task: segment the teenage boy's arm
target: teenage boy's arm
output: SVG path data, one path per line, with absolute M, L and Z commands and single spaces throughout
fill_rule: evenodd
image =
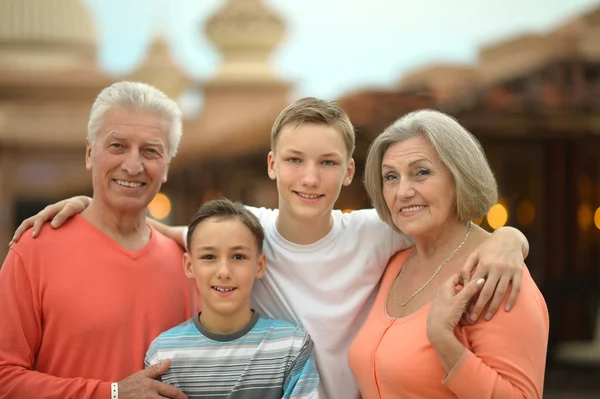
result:
M 15 232 L 9 246 L 16 241 L 30 228 L 32 228 L 31 233 L 33 237 L 37 237 L 44 223 L 51 220 L 52 227 L 57 228 L 61 226 L 68 219 L 84 211 L 90 203 L 90 198 L 85 196 L 75 196 L 47 206 L 37 214 L 26 219 L 22 222 Z M 148 218 L 148 222 L 158 231 L 164 235 L 174 240 L 183 248 L 185 248 L 185 240 L 184 238 L 185 226 L 169 226 Z
M 21 258 L 15 250 L 11 248 L 0 272 L 0 343 L 0 397 L 8 399 L 34 398 L 45 399 L 59 398 L 70 399 L 107 399 L 111 397 L 111 383 L 95 379 L 73 378 L 61 378 L 33 370 L 37 353 L 43 339 L 41 307 L 38 303 Z M 171 363 L 167 362 L 148 370 L 143 370 L 119 382 L 119 399 L 135 398 L 141 392 L 150 395 L 155 395 L 159 392 L 166 397 L 184 399 L 185 395 L 175 388 L 154 380 L 155 377 L 165 372 Z
M 37 237 L 42 226 L 45 222 L 52 219 L 51 223 L 52 227 L 56 228 L 63 224 L 67 219 L 84 211 L 90 203 L 91 198 L 84 196 L 75 196 L 55 203 L 47 206 L 37 214 L 26 219 L 22 222 L 15 232 L 9 246 L 18 241 L 25 231 L 32 227 L 32 236 Z
M 153 219 L 148 218 L 147 221 L 151 225 L 158 231 L 164 235 L 172 239 L 178 243 L 182 248 L 186 249 L 186 242 L 187 226 L 170 226 L 160 222 Z
M 298 354 L 288 367 L 284 384 L 284 394 L 282 399 L 314 399 L 318 398 L 318 394 L 319 376 L 314 359 L 313 348 L 313 342 L 306 333 L 302 347 Z
M 484 318 L 488 320 L 492 318 L 505 298 L 508 290 L 510 290 L 510 295 L 506 301 L 505 310 L 508 311 L 513 307 L 520 292 L 524 263 L 529 251 L 529 244 L 526 237 L 517 229 L 510 227 L 503 227 L 498 229 L 487 239 L 470 255 L 461 271 L 461 276 L 466 283 L 474 279 L 484 278 L 486 282 L 476 302 L 470 306 L 467 323 L 472 323 L 480 317 L 485 309 Z

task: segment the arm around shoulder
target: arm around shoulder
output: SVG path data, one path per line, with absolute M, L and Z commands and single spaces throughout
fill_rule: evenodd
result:
M 501 235 L 505 237 L 506 242 L 512 242 L 516 243 L 519 247 L 523 256 L 523 259 L 526 259 L 529 253 L 529 243 L 527 239 L 523 233 L 519 230 L 513 227 L 507 226 L 502 227 L 494 231 L 493 235 L 496 236 Z
M 187 226 L 170 226 L 150 218 L 148 218 L 148 222 L 152 227 L 165 236 L 172 239 L 177 242 L 179 246 L 185 249 L 186 247 L 186 241 Z

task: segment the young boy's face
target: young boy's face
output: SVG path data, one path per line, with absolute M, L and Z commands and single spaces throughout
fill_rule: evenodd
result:
M 279 196 L 279 212 L 287 211 L 300 219 L 307 220 L 313 220 L 329 216 L 338 197 L 342 186 L 351 184 L 355 169 L 354 162 L 349 156 L 341 133 L 332 127 L 324 124 L 304 123 L 298 126 L 292 125 L 284 126 L 280 132 L 274 150 L 268 154 L 268 172 L 271 179 L 276 179 Z
M 250 297 L 255 278 L 261 278 L 264 274 L 266 266 L 265 255 L 258 250 L 256 238 L 244 223 L 234 218 L 227 219 L 207 219 L 198 224 L 193 234 L 190 247 L 184 258 L 184 267 L 186 275 L 195 280 L 202 302 L 203 312 L 214 312 L 220 315 L 245 317 L 250 308 Z

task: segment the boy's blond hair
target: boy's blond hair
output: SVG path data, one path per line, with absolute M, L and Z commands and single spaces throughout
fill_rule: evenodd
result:
M 314 97 L 305 97 L 294 102 L 284 109 L 277 117 L 272 128 L 271 135 L 271 150 L 275 151 L 277 140 L 280 133 L 283 128 L 288 125 L 293 124 L 294 128 L 304 123 L 312 123 L 330 126 L 336 130 L 342 135 L 348 154 L 348 158 L 351 158 L 355 147 L 355 133 L 354 128 L 347 114 L 336 103 L 318 99 Z

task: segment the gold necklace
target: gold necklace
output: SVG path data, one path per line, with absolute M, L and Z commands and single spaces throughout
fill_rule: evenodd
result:
M 443 266 L 455 256 L 465 243 L 467 240 L 471 230 L 472 224 L 470 221 L 469 225 L 468 230 L 463 240 L 459 245 L 439 266 L 432 276 L 416 291 L 404 302 L 401 302 L 398 298 L 397 294 L 399 283 L 410 258 L 406 261 L 399 274 L 396 281 L 396 286 L 394 290 L 394 298 L 398 305 L 404 307 L 426 287 L 438 274 L 441 270 Z M 412 257 L 416 252 L 416 250 L 414 250 L 410 257 Z

